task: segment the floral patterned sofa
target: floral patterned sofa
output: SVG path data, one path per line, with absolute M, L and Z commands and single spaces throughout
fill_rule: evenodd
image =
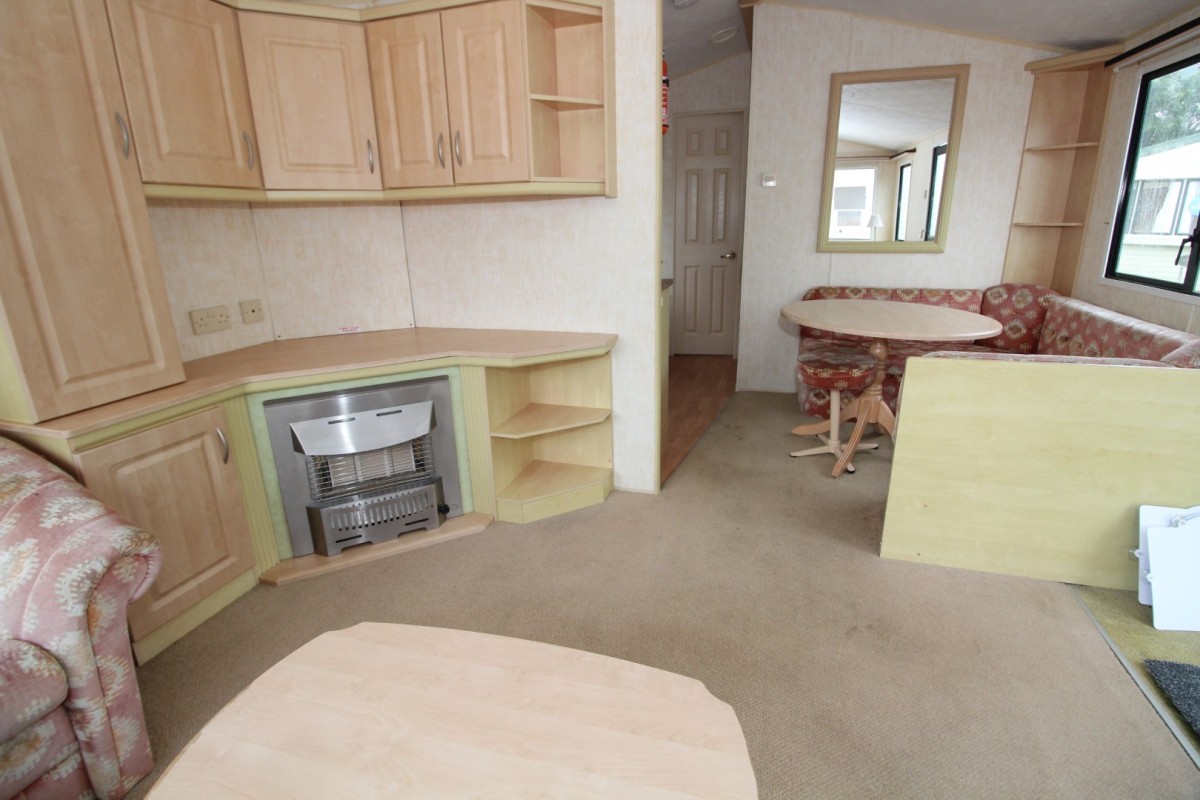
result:
M 1054 361 L 1102 360 L 1111 363 L 1200 368 L 1200 336 L 1137 319 L 1032 284 L 1010 283 L 979 290 L 904 289 L 828 286 L 811 288 L 801 299 L 868 299 L 943 305 L 991 316 L 1003 324 L 1002 332 L 994 337 L 967 343 L 891 341 L 883 391 L 885 402 L 895 411 L 907 359 L 916 356 L 958 357 L 1013 360 Z M 800 353 L 830 341 L 855 342 L 866 348 L 871 342 L 865 338 L 800 327 Z M 829 393 L 822 389 L 807 388 L 798 378 L 798 393 L 803 413 L 812 416 L 829 417 Z M 858 393 L 847 391 L 840 396 L 844 406 Z
M 126 622 L 127 606 L 147 590 L 160 569 L 161 551 L 158 542 L 105 507 L 73 479 L 38 456 L 8 440 L 0 439 L 0 799 L 120 798 L 153 767 Z

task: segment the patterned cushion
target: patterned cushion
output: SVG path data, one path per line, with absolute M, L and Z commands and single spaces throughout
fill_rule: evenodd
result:
M 861 389 L 870 383 L 875 374 L 877 361 L 875 357 L 860 347 L 820 342 L 800 354 L 797 361 L 797 376 L 807 387 L 838 390 Z
M 1112 358 L 1127 358 L 1157 360 L 1198 339 L 1195 335 L 1141 320 L 1075 299 L 1060 296 L 1051 299 L 1037 350 L 1038 354 Z
M 45 650 L 30 643 L 17 640 L 0 640 L 0 742 L 5 742 L 64 702 L 67 695 L 67 679 L 60 664 Z
M 1161 359 L 1164 363 L 1178 367 L 1200 369 L 1200 337 L 1169 353 Z
M 94 798 L 83 767 L 78 741 L 64 706 L 60 705 L 12 738 L 0 743 L 0 797 L 38 798 Z M 87 791 L 79 791 L 80 784 Z
M 990 353 L 992 349 L 971 343 L 955 343 L 896 340 L 889 342 L 889 350 L 882 390 L 884 401 L 895 414 L 898 407 L 899 390 L 908 358 L 920 356 L 933 351 L 953 349 L 968 352 Z M 821 387 L 812 387 L 798 382 L 798 396 L 802 411 L 805 415 L 825 418 L 829 416 L 829 395 L 827 390 Z M 843 407 L 859 395 L 857 389 L 849 389 L 840 393 Z M 806 350 L 815 347 L 818 343 L 808 342 L 803 344 Z M 863 342 L 860 346 L 865 350 L 869 343 Z
M 999 321 L 1003 326 L 1002 332 L 996 336 L 976 341 L 977 343 L 1004 351 L 1018 353 L 1034 353 L 1037 349 L 1050 300 L 1060 295 L 1050 289 L 1033 284 L 1021 283 L 1008 283 L 991 287 L 984 291 L 980 313 Z

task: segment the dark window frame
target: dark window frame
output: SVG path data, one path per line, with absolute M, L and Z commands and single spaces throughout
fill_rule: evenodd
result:
M 1197 297 L 1197 273 L 1200 266 L 1200 249 L 1194 246 L 1190 249 L 1187 268 L 1179 283 L 1143 276 L 1126 274 L 1117 272 L 1123 238 L 1127 235 L 1126 228 L 1139 187 L 1134 179 L 1146 113 L 1150 83 L 1160 77 L 1200 64 L 1200 52 L 1147 72 L 1141 76 L 1122 176 L 1104 275 L 1106 279 L 1150 287 L 1191 297 Z M 1179 202 L 1182 207 L 1187 187 L 1187 175 L 1177 179 L 1184 181 Z M 1177 226 L 1177 217 L 1170 228 L 1173 232 Z

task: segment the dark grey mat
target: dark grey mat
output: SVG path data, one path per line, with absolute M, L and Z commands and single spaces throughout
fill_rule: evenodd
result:
M 1200 733 L 1200 666 L 1161 660 L 1146 660 L 1145 664 L 1150 674 L 1160 689 L 1164 692 L 1181 715 L 1197 733 Z

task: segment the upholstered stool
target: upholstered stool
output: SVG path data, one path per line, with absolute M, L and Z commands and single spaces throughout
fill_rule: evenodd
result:
M 829 393 L 829 420 L 798 426 L 791 431 L 798 435 L 816 435 L 822 442 L 821 446 L 790 453 L 793 458 L 830 452 L 837 460 L 844 452 L 839 430 L 842 421 L 841 390 L 861 390 L 871 383 L 876 371 L 877 361 L 872 354 L 857 346 L 831 342 L 816 344 L 799 355 L 797 362 L 797 377 L 810 389 L 823 389 Z M 878 448 L 878 443 L 859 444 L 856 450 L 868 450 Z M 846 472 L 854 472 L 853 464 L 847 464 Z

